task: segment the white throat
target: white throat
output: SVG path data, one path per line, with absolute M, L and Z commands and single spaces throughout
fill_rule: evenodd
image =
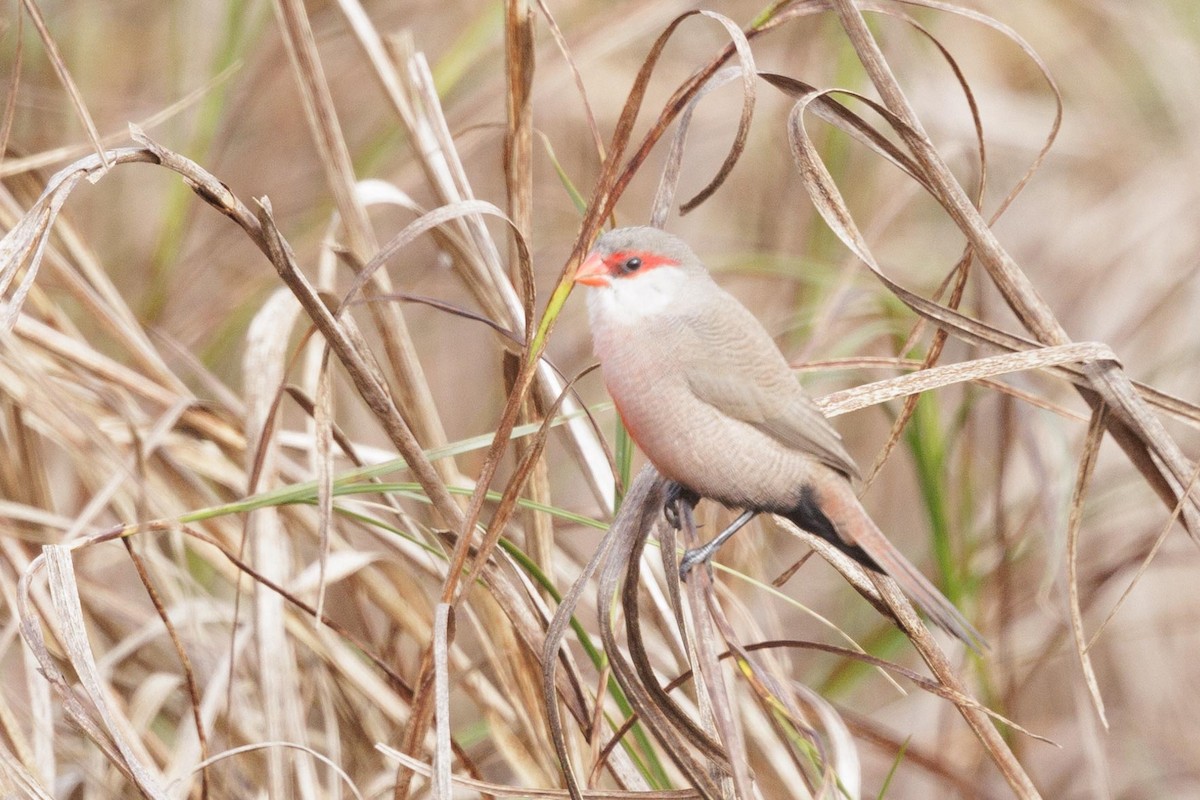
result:
M 640 275 L 615 279 L 609 286 L 591 288 L 587 294 L 590 321 L 594 331 L 597 326 L 620 326 L 637 325 L 650 318 L 660 315 L 672 305 L 678 303 L 685 287 L 688 276 L 680 269 L 672 267 L 659 267 Z

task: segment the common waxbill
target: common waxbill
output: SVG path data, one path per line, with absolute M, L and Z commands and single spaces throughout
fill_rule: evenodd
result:
M 798 382 L 771 336 L 743 305 L 715 283 L 702 263 L 681 239 L 656 228 L 630 226 L 601 235 L 574 278 L 590 288 L 587 299 L 595 352 L 601 363 L 605 383 L 630 436 L 662 474 L 692 494 L 745 510 L 740 523 L 761 512 L 777 514 L 830 542 L 869 568 L 889 574 L 937 624 L 972 645 L 980 636 L 955 607 L 891 544 L 862 507 L 850 482 L 860 474 L 839 435 Z M 697 556 L 685 556 L 685 571 Z M 698 553 L 702 559 L 711 555 L 711 549 Z

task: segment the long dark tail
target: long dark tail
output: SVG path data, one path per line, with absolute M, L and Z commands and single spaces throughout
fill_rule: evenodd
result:
M 935 624 L 962 640 L 974 650 L 987 645 L 982 636 L 950 601 L 919 572 L 885 536 L 862 507 L 847 480 L 833 472 L 803 489 L 800 504 L 793 510 L 783 515 L 801 528 L 825 539 L 866 567 L 890 576 Z

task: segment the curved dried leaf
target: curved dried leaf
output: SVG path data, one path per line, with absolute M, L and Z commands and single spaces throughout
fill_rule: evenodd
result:
M 1086 638 L 1079 599 L 1077 560 L 1079 539 L 1087 488 L 1095 468 L 1104 430 L 1105 410 L 1102 406 L 1093 412 L 1086 438 L 1069 509 L 1066 544 L 1067 552 L 1067 575 L 1071 625 L 1077 654 L 1092 703 L 1104 728 L 1109 728 L 1103 700 L 1093 666 L 1085 644 Z

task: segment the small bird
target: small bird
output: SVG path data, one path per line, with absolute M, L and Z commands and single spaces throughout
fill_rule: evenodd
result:
M 607 388 L 629 434 L 662 475 L 680 486 L 684 494 L 708 498 L 745 513 L 710 544 L 686 554 L 680 573 L 709 558 L 718 546 L 757 513 L 774 513 L 827 540 L 865 566 L 891 576 L 934 622 L 971 645 L 983 640 L 967 620 L 887 539 L 859 502 L 851 482 L 860 476 L 838 433 L 800 385 L 773 339 L 748 309 L 718 285 L 691 249 L 680 238 L 649 226 L 616 229 L 601 236 L 576 273 L 575 282 L 589 287 L 587 302 L 594 346 Z

